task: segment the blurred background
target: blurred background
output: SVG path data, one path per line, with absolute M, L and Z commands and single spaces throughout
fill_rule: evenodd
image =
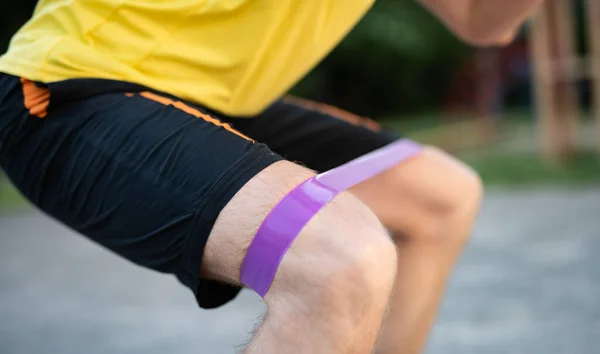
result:
M 370 117 L 419 141 L 440 146 L 477 169 L 489 189 L 471 242 L 452 279 L 427 353 L 597 353 L 597 339 L 600 332 L 600 262 L 596 255 L 600 250 L 600 91 L 594 87 L 600 71 L 600 1 L 550 0 L 531 23 L 527 24 L 514 43 L 506 47 L 477 49 L 464 45 L 413 0 L 381 0 L 335 51 L 296 86 L 293 93 L 329 103 Z M 235 346 L 243 344 L 264 307 L 254 295 L 245 292 L 233 304 L 216 311 L 197 311 L 191 295 L 171 278 L 132 266 L 42 215 L 21 198 L 0 171 L 0 353 L 211 353 L 233 353 Z M 29 18 L 36 0 L 1 0 L 0 5 L 0 54 L 5 50 L 12 34 Z

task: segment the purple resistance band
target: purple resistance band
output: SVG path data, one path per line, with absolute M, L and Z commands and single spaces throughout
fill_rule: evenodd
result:
M 419 153 L 422 149 L 421 145 L 407 139 L 403 139 L 305 181 L 290 192 L 272 209 L 263 222 L 251 243 L 241 267 L 241 282 L 258 293 L 261 297 L 265 296 L 274 278 L 280 263 L 283 257 L 299 233 L 312 217 L 339 193 L 376 175 Z

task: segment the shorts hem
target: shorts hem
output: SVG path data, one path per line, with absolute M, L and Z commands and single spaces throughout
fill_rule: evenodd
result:
M 184 259 L 188 279 L 182 279 L 193 292 L 200 307 L 206 309 L 215 308 L 223 305 L 237 296 L 241 288 L 236 286 L 214 281 L 200 279 L 199 275 L 204 249 L 213 226 L 220 212 L 239 190 L 251 179 L 264 169 L 276 162 L 283 160 L 281 156 L 274 153 L 264 144 L 256 144 L 251 147 L 250 151 L 241 159 L 218 180 L 204 199 L 206 202 L 200 206 L 194 219 L 194 226 L 190 231 Z

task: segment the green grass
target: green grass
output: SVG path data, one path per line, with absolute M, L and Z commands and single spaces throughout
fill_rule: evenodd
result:
M 600 183 L 600 159 L 598 155 L 592 152 L 582 152 L 575 155 L 569 162 L 564 164 L 552 163 L 542 161 L 536 153 L 526 152 L 514 153 L 496 152 L 474 156 L 466 155 L 459 155 L 465 162 L 473 167 L 480 175 L 485 183 L 489 185 L 514 186 L 551 185 L 576 186 Z
M 21 195 L 7 180 L 0 172 L 0 213 L 4 211 L 17 209 L 25 207 L 27 204 L 23 197 Z

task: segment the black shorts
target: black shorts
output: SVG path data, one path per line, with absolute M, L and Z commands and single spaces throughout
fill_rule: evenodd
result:
M 91 79 L 75 79 L 43 85 L 0 73 L 0 165 L 16 187 L 39 209 L 85 236 L 135 263 L 158 271 L 172 274 L 193 291 L 201 308 L 215 308 L 234 298 L 240 289 L 232 285 L 199 279 L 200 264 L 207 238 L 220 211 L 245 183 L 270 164 L 286 158 L 318 171 L 327 170 L 395 141 L 399 136 L 382 130 L 372 121 L 316 103 L 289 98 L 278 101 L 254 118 L 231 118 L 138 85 L 122 82 Z

